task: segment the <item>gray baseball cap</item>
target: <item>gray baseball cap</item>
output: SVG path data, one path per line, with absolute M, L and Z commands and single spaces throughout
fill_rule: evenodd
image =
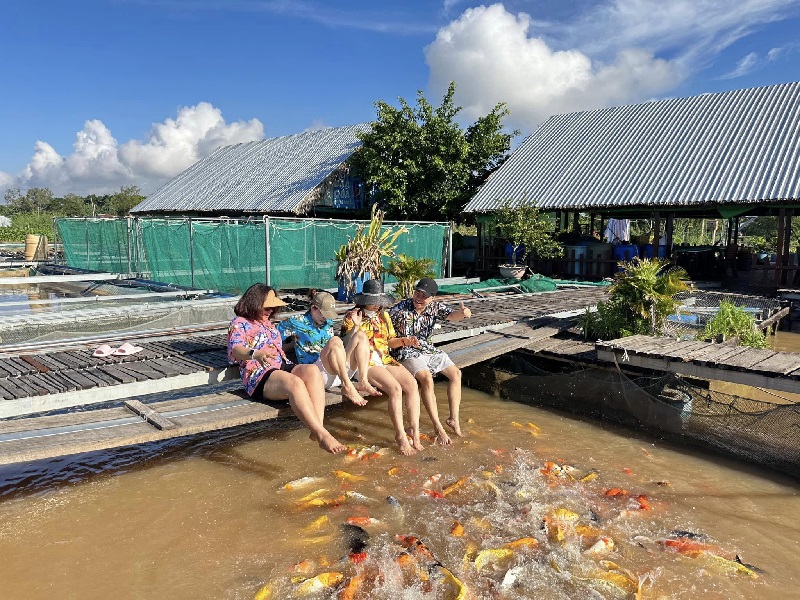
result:
M 334 298 L 329 292 L 316 292 L 311 299 L 311 305 L 317 307 L 326 319 L 335 320 L 338 316 L 336 309 L 336 303 Z

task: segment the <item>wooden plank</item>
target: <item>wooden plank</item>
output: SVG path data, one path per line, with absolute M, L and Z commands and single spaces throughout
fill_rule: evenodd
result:
M 48 394 L 49 392 L 47 388 L 38 383 L 34 377 L 20 377 L 18 378 L 14 378 L 13 383 L 19 388 L 26 392 L 26 396 L 39 396 Z
M 137 379 L 125 371 L 117 368 L 116 365 L 112 365 L 101 365 L 96 367 L 97 370 L 101 371 L 121 383 L 125 384 L 137 381 Z
M 800 368 L 800 355 L 796 353 L 778 352 L 772 356 L 757 364 L 752 367 L 755 370 L 773 373 L 778 376 L 785 376 L 794 371 Z
M 132 377 L 138 382 L 148 381 L 150 378 L 146 375 L 137 370 L 131 368 L 129 363 L 121 363 L 115 365 L 116 370 L 127 374 Z
M 50 371 L 50 369 L 42 363 L 42 362 L 29 355 L 24 355 L 19 358 L 31 366 L 39 372 L 46 373 Z
M 719 364 L 727 369 L 749 369 L 754 365 L 762 361 L 775 355 L 775 351 L 750 348 L 747 351 L 729 359 Z
M 49 373 L 40 375 L 40 380 L 51 389 L 51 393 L 62 393 L 70 391 L 75 391 L 78 387 L 63 378 L 57 373 Z
M 150 367 L 147 362 L 141 361 L 133 362 L 124 363 L 123 367 L 130 371 L 134 371 L 143 375 L 147 379 L 155 380 L 163 378 L 165 375 L 163 372 L 156 370 Z
M 690 360 L 698 364 L 713 364 L 720 360 L 724 360 L 725 357 L 734 355 L 741 352 L 741 347 L 737 347 L 725 346 L 721 344 L 715 344 L 714 347 L 707 352 L 701 355 L 693 355 Z
M 682 360 L 683 357 L 698 349 L 707 347 L 709 344 L 705 342 L 696 341 L 696 342 L 689 341 L 680 343 L 676 346 L 672 346 L 659 353 L 659 356 L 673 360 Z
M 12 400 L 21 396 L 17 395 L 15 392 L 10 389 L 10 384 L 8 384 L 8 380 L 8 378 L 0 379 L 0 396 L 4 400 Z M 13 386 L 15 390 L 17 386 Z
M 129 409 L 159 430 L 169 430 L 174 429 L 178 426 L 173 422 L 156 411 L 137 400 L 132 399 L 125 402 L 124 405 Z
M 59 372 L 59 375 L 66 380 L 75 384 L 78 390 L 84 390 L 98 387 L 98 384 L 93 380 L 83 375 L 81 371 L 71 370 L 73 371 L 63 371 Z

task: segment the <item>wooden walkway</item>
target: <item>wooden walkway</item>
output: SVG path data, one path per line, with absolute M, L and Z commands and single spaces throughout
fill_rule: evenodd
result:
M 134 397 L 164 390 L 238 377 L 238 369 L 228 367 L 225 349 L 225 334 L 217 333 L 210 335 L 198 335 L 183 339 L 136 343 L 144 348 L 143 352 L 127 357 L 94 358 L 88 348 L 0 358 L 1 411 L 8 416 Z M 131 399 L 122 407 L 48 416 L 0 420 L 0 465 L 149 442 L 231 427 L 291 414 L 286 403 L 269 404 L 252 402 L 241 393 L 226 392 L 200 395 L 187 399 L 144 404 Z M 450 354 L 456 364 L 463 367 L 515 350 L 562 331 L 571 325 L 570 314 L 578 314 L 601 298 L 605 288 L 581 288 L 534 294 L 508 295 L 462 300 L 474 313 L 470 320 L 445 323 L 432 339 Z M 328 405 L 341 403 L 339 393 L 327 393 Z
M 800 393 L 800 353 L 784 352 L 695 341 L 677 341 L 673 339 L 637 335 L 610 341 L 596 342 L 597 359 L 617 364 L 670 372 L 703 379 L 716 379 L 749 386 L 765 388 L 787 392 Z

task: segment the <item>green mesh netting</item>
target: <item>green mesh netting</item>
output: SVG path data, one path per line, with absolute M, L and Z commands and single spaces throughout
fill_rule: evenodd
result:
M 85 219 L 77 220 L 57 219 L 58 234 L 63 244 L 65 260 L 69 266 L 91 270 L 118 273 L 130 273 L 137 270 L 132 266 L 134 242 L 131 219 Z
M 524 280 L 508 279 L 489 279 L 481 281 L 477 283 L 442 285 L 439 286 L 439 293 L 458 294 L 470 294 L 474 290 L 479 292 L 483 290 L 502 288 L 518 288 L 525 292 L 537 292 L 552 291 L 556 289 L 556 281 L 538 274 L 535 274 L 529 278 Z
M 334 252 L 358 229 L 359 223 L 331 220 L 269 219 L 266 226 L 263 221 L 165 219 L 137 218 L 112 220 L 59 219 L 56 226 L 63 245 L 66 263 L 70 266 L 101 271 L 141 274 L 150 279 L 201 289 L 213 289 L 238 294 L 254 283 L 267 281 L 267 255 L 269 255 L 269 282 L 276 287 L 286 289 L 310 287 L 321 288 L 336 288 Z M 446 224 L 406 224 L 409 233 L 399 237 L 397 251 L 414 257 L 433 259 L 436 277 L 441 277 L 449 230 Z

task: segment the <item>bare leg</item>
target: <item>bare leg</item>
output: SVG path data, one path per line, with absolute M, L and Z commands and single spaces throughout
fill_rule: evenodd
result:
M 416 380 L 414 378 L 406 368 L 400 365 L 387 365 L 386 369 L 390 372 L 401 386 L 405 400 L 405 404 L 410 427 L 412 440 L 411 444 L 414 449 L 419 450 L 425 449 L 420 440 L 419 420 L 420 416 L 420 398 Z
M 395 433 L 395 439 L 401 453 L 405 455 L 415 454 L 415 450 L 408 442 L 403 426 L 402 400 L 403 390 L 400 384 L 386 368 L 380 367 L 374 367 L 369 370 L 370 383 L 381 389 L 388 397 L 388 404 L 389 414 Z
M 449 379 L 448 388 L 448 399 L 450 412 L 450 416 L 446 419 L 445 424 L 450 427 L 457 436 L 462 437 L 463 435 L 460 426 L 461 381 L 461 370 L 454 364 L 440 372 Z
M 326 404 L 325 399 L 325 392 L 321 372 L 315 365 L 296 365 L 292 372 L 292 374 L 300 378 L 305 385 L 307 391 L 320 423 L 324 423 L 324 412 Z
M 330 373 L 334 373 L 340 378 L 342 396 L 359 406 L 363 406 L 367 404 L 367 400 L 361 397 L 357 390 L 349 378 L 344 345 L 340 337 L 332 337 L 325 346 L 319 355 L 326 370 Z
M 333 454 L 344 452 L 347 448 L 337 440 L 324 427 L 304 381 L 295 374 L 282 371 L 274 371 L 264 386 L 264 398 L 271 400 L 288 400 L 294 413 L 311 432 L 312 438 L 317 441 L 320 447 Z M 312 365 L 305 365 L 312 367 L 317 374 L 321 386 L 321 377 L 317 368 Z M 322 400 L 324 408 L 324 392 Z
M 346 362 L 351 365 L 355 364 L 358 372 L 359 383 L 356 387 L 357 390 L 364 392 L 368 395 L 373 396 L 377 396 L 381 395 L 380 391 L 374 388 L 369 381 L 368 373 L 369 371 L 369 363 L 372 351 L 368 338 L 364 332 L 359 330 L 351 335 L 345 347 Z
M 439 418 L 437 403 L 435 395 L 433 377 L 431 373 L 428 369 L 422 369 L 416 373 L 415 378 L 419 385 L 420 392 L 422 403 L 430 417 L 436 431 L 436 436 L 437 442 L 441 445 L 447 445 L 451 444 L 451 440 L 447 434 Z

